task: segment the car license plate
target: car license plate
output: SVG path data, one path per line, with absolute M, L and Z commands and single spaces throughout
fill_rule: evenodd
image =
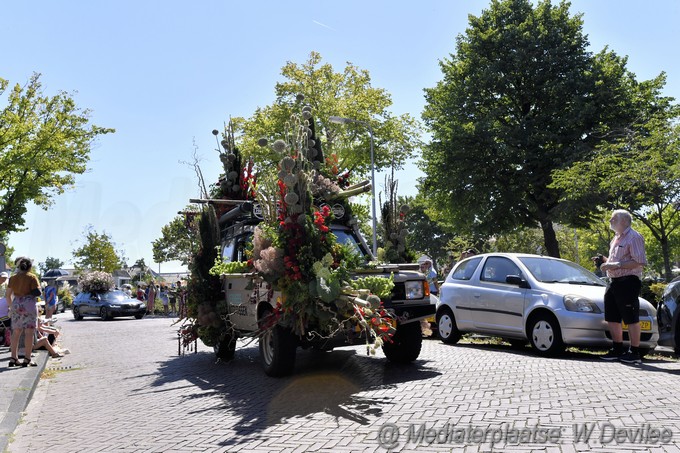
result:
M 640 321 L 639 323 L 640 325 L 641 331 L 651 331 L 651 321 Z M 628 326 L 626 323 L 622 323 L 622 327 L 624 330 L 628 330 Z

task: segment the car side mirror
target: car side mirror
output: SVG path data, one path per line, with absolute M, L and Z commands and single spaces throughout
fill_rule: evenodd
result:
M 509 275 L 507 276 L 506 277 L 506 283 L 516 285 L 521 288 L 529 289 L 531 287 L 530 286 L 527 281 L 523 279 L 518 275 Z

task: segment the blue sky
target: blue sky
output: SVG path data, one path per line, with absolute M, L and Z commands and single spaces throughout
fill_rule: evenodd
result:
M 468 14 L 478 15 L 490 2 L 473 0 L 461 1 L 278 1 L 100 1 L 57 1 L 5 2 L 0 17 L 0 77 L 23 85 L 33 72 L 40 72 L 46 94 L 74 90 L 78 105 L 92 110 L 92 123 L 117 129 L 116 133 L 102 137 L 93 148 L 88 172 L 77 177 L 76 188 L 56 198 L 50 211 L 30 207 L 26 219 L 27 231 L 10 235 L 9 243 L 20 254 L 30 256 L 38 263 L 50 255 L 70 263 L 72 250 L 79 245 L 86 225 L 109 233 L 131 263 L 140 258 L 152 264 L 151 241 L 159 237 L 161 228 L 199 192 L 192 169 L 180 162 L 190 160 L 195 142 L 207 181 L 217 180 L 219 165 L 211 129 L 220 128 L 229 116 L 250 116 L 256 108 L 273 102 L 275 82 L 281 81 L 280 68 L 288 61 L 302 63 L 314 49 L 339 72 L 348 61 L 370 72 L 373 85 L 391 92 L 394 114 L 408 113 L 419 118 L 424 105 L 423 88 L 431 87 L 441 78 L 438 61 L 455 51 L 455 36 L 465 31 Z M 643 81 L 665 70 L 669 76 L 665 93 L 680 99 L 680 28 L 680 1 L 597 0 L 572 2 L 571 11 L 584 13 L 584 29 L 595 52 L 607 45 L 621 55 L 629 55 L 628 67 Z M 415 195 L 418 172 L 411 164 L 398 175 L 400 195 Z M 164 273 L 181 269 L 178 263 L 164 263 L 159 267 Z M 378 174 L 378 192 L 385 177 Z

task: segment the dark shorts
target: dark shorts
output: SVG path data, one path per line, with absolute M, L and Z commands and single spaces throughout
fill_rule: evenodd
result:
M 611 283 L 604 296 L 605 316 L 605 320 L 609 322 L 619 322 L 623 321 L 627 324 L 633 324 L 639 322 L 639 298 L 641 287 L 641 282 L 639 278 L 635 276 L 627 276 L 625 277 L 613 278 Z

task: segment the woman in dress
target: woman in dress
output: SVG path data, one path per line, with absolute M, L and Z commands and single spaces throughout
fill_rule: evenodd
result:
M 6 296 L 9 304 L 12 327 L 10 367 L 15 366 L 38 366 L 35 362 L 31 360 L 31 353 L 33 349 L 34 334 L 37 327 L 37 318 L 38 314 L 36 301 L 36 297 L 41 294 L 39 281 L 36 275 L 30 273 L 33 264 L 30 259 L 22 257 L 17 260 L 17 273 L 9 279 Z M 18 357 L 18 346 L 21 333 L 24 333 L 24 359 L 20 363 Z

